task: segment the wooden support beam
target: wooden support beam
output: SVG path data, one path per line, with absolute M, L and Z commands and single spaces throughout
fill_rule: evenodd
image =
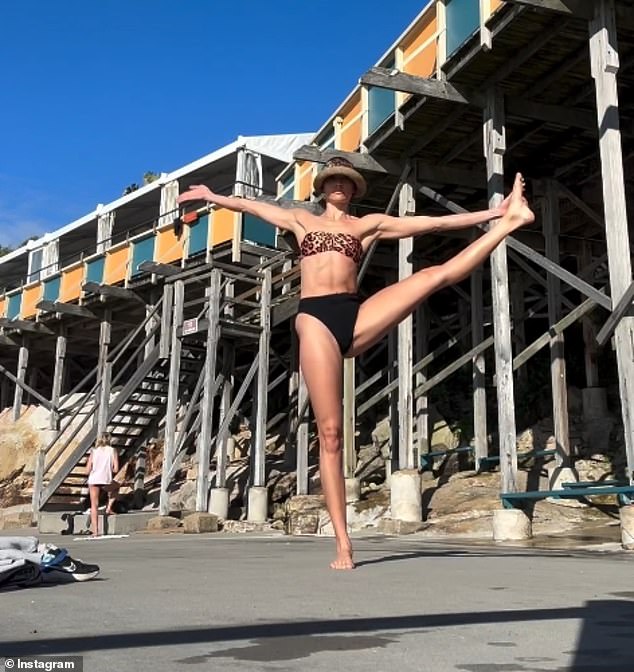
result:
M 311 146 L 303 146 L 294 153 L 294 159 L 323 163 L 336 156 L 346 158 L 358 170 L 397 177 L 402 174 L 402 167 L 398 162 L 391 159 L 378 158 L 370 154 L 354 152 L 346 152 L 338 150 L 321 150 L 317 147 Z M 435 183 L 452 184 L 475 188 L 486 188 L 486 176 L 483 171 L 448 167 L 431 164 L 416 159 L 415 163 L 418 179 Z
M 23 337 L 22 344 L 19 351 L 17 370 L 16 383 L 14 395 L 13 408 L 13 420 L 15 421 L 19 420 L 21 413 L 23 393 L 25 386 L 26 371 L 27 369 L 29 356 L 28 341 L 26 337 Z
M 297 466 L 297 478 L 296 493 L 299 495 L 309 494 L 308 467 L 308 457 L 309 411 L 308 407 L 309 401 L 307 386 L 303 374 L 300 368 L 297 395 L 297 414 L 296 418 L 297 426 L 296 434 Z
M 264 271 L 261 293 L 261 303 L 260 326 L 261 330 L 258 354 L 259 360 L 257 380 L 256 384 L 257 398 L 253 451 L 253 487 L 262 487 L 266 485 L 265 465 L 266 451 L 266 426 L 268 411 L 268 397 L 267 393 L 268 381 L 271 325 L 270 327 L 270 308 L 272 289 L 272 277 L 270 267 Z
M 599 365 L 598 361 L 600 349 L 596 340 L 597 334 L 597 327 L 593 319 L 587 317 L 582 320 L 582 326 L 584 346 L 584 361 L 585 369 L 586 387 L 599 387 Z M 579 258 L 582 269 L 594 268 L 597 261 L 592 259 L 592 243 L 587 240 L 583 240 L 581 246 L 581 252 Z M 605 255 L 602 261 L 608 258 Z
M 213 409 L 215 393 L 213 387 L 216 376 L 216 368 L 217 352 L 220 339 L 220 311 L 221 273 L 217 268 L 211 272 L 209 287 L 207 291 L 208 303 L 208 319 L 209 325 L 207 331 L 204 370 L 203 397 L 201 411 L 201 427 L 197 445 L 198 469 L 196 484 L 196 511 L 207 512 L 208 508 L 209 482 L 209 475 L 212 435 Z
M 619 323 L 623 317 L 631 313 L 632 306 L 634 299 L 634 282 L 632 282 L 618 303 L 614 310 L 606 321 L 596 337 L 596 341 L 599 346 L 604 346 L 606 342 L 610 339 Z
M 430 451 L 430 441 L 429 402 L 427 394 L 420 394 L 415 401 L 416 445 L 416 465 L 420 465 L 420 457 Z M 417 308 L 415 312 L 415 359 L 418 363 L 429 354 L 430 317 L 426 304 L 422 303 Z M 417 388 L 427 382 L 427 371 L 422 367 L 415 375 L 414 384 Z
M 473 428 L 475 456 L 475 468 L 479 470 L 482 459 L 488 456 L 487 412 L 486 403 L 486 363 L 485 352 L 483 351 L 475 354 L 472 360 L 472 391 L 474 424 Z M 484 271 L 482 265 L 472 273 L 470 280 L 471 290 L 471 346 L 474 347 L 484 341 L 484 302 L 483 283 Z
M 493 305 L 493 315 L 495 342 L 495 357 L 497 380 L 497 393 L 499 448 L 502 492 L 517 492 L 517 456 L 512 365 L 512 344 L 506 242 L 502 241 L 491 255 L 491 274 Z M 484 113 L 484 152 L 486 160 L 489 191 L 489 207 L 497 208 L 503 199 L 504 179 L 505 126 L 503 97 L 499 90 L 492 88 L 487 91 L 487 107 Z
M 63 385 L 66 373 L 66 352 L 67 340 L 66 335 L 63 333 L 57 336 L 54 371 L 51 398 L 51 403 L 53 407 L 59 407 Z M 59 412 L 51 412 L 49 428 L 52 430 L 59 430 Z
M 612 311 L 612 300 L 603 292 L 598 290 L 587 282 L 537 252 L 512 236 L 508 236 L 505 241 L 505 246 L 515 251 L 565 282 L 609 311 Z M 467 211 L 427 186 L 423 186 L 418 191 L 436 202 L 443 205 L 453 212 L 467 212 Z
M 626 293 L 632 282 L 631 252 L 629 238 L 621 138 L 619 123 L 619 101 L 617 87 L 617 73 L 619 69 L 619 58 L 614 0 L 594 0 L 595 16 L 589 23 L 591 73 L 595 83 L 599 149 L 602 171 L 603 196 L 611 292 L 614 303 L 618 303 Z M 634 481 L 634 317 L 623 317 L 616 327 L 614 334 L 616 349 L 627 463 L 627 474 L 630 481 Z
M 29 385 L 14 376 L 10 371 L 0 364 L 0 374 L 3 374 L 7 380 L 12 382 L 23 391 L 32 396 L 40 402 L 40 404 L 52 412 L 57 410 L 57 406 L 54 406 L 50 401 L 45 398 Z M 3 407 L 0 404 L 0 411 Z M 18 363 L 18 373 L 20 366 Z
M 413 384 L 412 360 L 413 356 L 413 315 L 409 315 L 397 326 L 398 338 L 398 348 L 397 352 L 399 389 L 398 398 L 398 442 L 399 469 L 417 469 L 413 438 L 413 396 L 412 392 Z M 398 273 L 399 282 L 412 276 L 413 270 L 411 259 L 413 248 L 413 236 L 399 240 L 398 249 L 399 268 Z M 414 196 L 414 181 L 410 178 L 401 188 L 399 199 L 399 217 L 415 214 L 416 206 Z
M 557 184 L 557 188 L 561 196 L 565 197 L 567 199 L 580 210 L 593 222 L 599 226 L 603 230 L 605 230 L 605 223 L 603 217 L 589 206 L 580 198 L 564 185 L 559 182 Z
M 553 334 L 550 343 L 550 360 L 553 420 L 556 449 L 556 462 L 558 467 L 570 467 L 570 452 L 567 383 L 564 333 Z M 547 180 L 545 186 L 545 194 L 542 200 L 542 221 L 547 257 L 556 263 L 559 263 L 559 248 L 558 244 L 560 231 L 559 193 L 557 184 L 551 180 Z M 549 325 L 555 325 L 561 318 L 561 291 L 559 279 L 549 274 L 547 288 Z
M 344 478 L 349 479 L 354 477 L 357 463 L 356 442 L 356 398 L 355 391 L 356 367 L 354 358 L 345 358 L 343 364 L 343 466 Z
M 89 293 L 93 293 L 108 297 L 111 297 L 138 302 L 145 304 L 145 301 L 138 294 L 131 290 L 125 288 L 91 282 L 87 282 L 83 284 L 83 291 Z
M 168 277 L 176 275 L 182 272 L 181 268 L 168 264 L 151 261 L 143 261 L 139 266 L 139 270 L 143 272 L 152 273 L 164 277 Z
M 361 83 L 410 94 L 420 95 L 454 104 L 470 105 L 484 109 L 487 97 L 478 90 L 460 86 L 455 86 L 446 81 L 422 77 L 384 68 L 374 67 L 361 78 Z M 505 101 L 506 116 L 528 118 L 545 122 L 559 124 L 567 128 L 571 126 L 594 131 L 596 127 L 592 112 L 582 109 L 542 103 L 526 98 L 506 96 Z
M 377 87 L 400 92 L 414 94 L 464 105 L 473 104 L 482 107 L 485 98 L 480 94 L 476 94 L 470 89 L 455 85 L 447 81 L 422 77 L 405 73 L 398 70 L 379 67 L 373 67 L 359 79 L 361 85 Z
M 160 494 L 159 511 L 161 515 L 169 515 L 169 492 L 170 474 L 175 456 L 177 423 L 177 413 L 179 400 L 180 372 L 182 345 L 181 341 L 177 336 L 178 331 L 182 326 L 184 307 L 184 280 L 177 280 L 174 284 L 174 300 L 172 312 L 170 368 L 165 427 L 165 435 Z
M 83 306 L 55 301 L 41 300 L 36 307 L 41 310 L 48 312 L 54 312 L 63 314 L 67 314 L 72 316 L 89 318 L 93 319 L 97 319 L 96 314 Z
M 222 426 L 227 416 L 231 403 L 231 399 L 234 383 L 234 377 L 233 373 L 235 366 L 235 348 L 232 342 L 226 341 L 223 346 L 222 372 L 223 376 L 223 382 L 220 396 L 219 413 L 219 423 Z M 221 435 L 220 430 L 217 434 L 215 451 L 216 459 L 216 473 L 215 488 L 226 488 L 226 476 L 228 460 L 228 453 L 230 446 L 229 428 L 227 424 L 227 428 Z
M 587 0 L 506 0 L 509 4 L 522 5 L 526 7 L 547 11 L 563 15 L 568 17 L 589 20 L 593 17 L 593 12 L 592 3 Z
M 1 345 L 5 347 L 12 347 L 10 348 L 20 347 L 18 342 L 15 340 L 7 336 L 0 334 L 0 345 Z
M 52 330 L 40 323 L 27 320 L 17 319 L 0 318 L 0 327 L 19 330 L 23 332 L 44 334 L 49 335 L 55 334 Z

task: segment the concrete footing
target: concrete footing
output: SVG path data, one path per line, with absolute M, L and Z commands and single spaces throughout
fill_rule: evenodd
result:
M 621 541 L 623 549 L 628 550 L 634 550 L 634 504 L 633 504 L 620 507 L 621 537 Z
M 268 491 L 266 487 L 254 486 L 249 488 L 248 497 L 247 520 L 251 522 L 263 522 L 267 520 L 268 512 Z
M 392 519 L 414 522 L 418 522 L 422 520 L 422 507 L 421 484 L 420 475 L 417 470 L 400 470 L 392 473 L 390 483 L 391 515 Z
M 361 486 L 359 478 L 345 478 L 345 489 L 346 503 L 351 503 L 359 501 L 361 497 Z
M 503 541 L 524 540 L 532 538 L 532 524 L 530 518 L 522 511 L 518 509 L 502 509 L 493 511 L 493 539 L 496 541 Z
M 229 503 L 229 492 L 227 488 L 211 488 L 208 507 L 208 512 L 217 516 L 221 519 L 226 519 L 228 515 Z

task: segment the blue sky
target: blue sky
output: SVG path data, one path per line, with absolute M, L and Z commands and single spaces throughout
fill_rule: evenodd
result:
M 105 0 L 22 0 L 3 3 L 0 27 L 0 86 L 4 103 L 0 109 L 0 245 L 16 245 L 28 237 L 51 231 L 120 196 L 126 185 L 141 181 L 145 171 L 169 172 L 243 135 L 316 131 L 351 90 L 362 73 L 374 64 L 420 11 L 428 0 L 352 0 L 346 3 L 329 0 Z

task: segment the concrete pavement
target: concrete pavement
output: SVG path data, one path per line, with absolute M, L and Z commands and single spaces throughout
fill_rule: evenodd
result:
M 602 550 L 558 550 L 431 541 L 414 536 L 356 538 L 356 571 L 340 573 L 328 569 L 333 544 L 331 539 L 257 535 L 228 535 L 138 534 L 123 539 L 74 541 L 65 537 L 45 538 L 70 549 L 72 555 L 102 565 L 98 580 L 0 593 L 0 655 L 83 654 L 85 672 L 124 670 L 188 671 L 314 670 L 443 672 L 457 670 L 468 672 L 631 671 L 634 622 L 633 555 L 618 551 L 615 543 L 597 547 Z

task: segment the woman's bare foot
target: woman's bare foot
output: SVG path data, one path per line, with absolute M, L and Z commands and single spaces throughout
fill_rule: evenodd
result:
M 353 559 L 353 551 L 350 543 L 344 544 L 340 544 L 337 541 L 337 556 L 335 560 L 329 564 L 332 569 L 343 570 L 354 569 L 355 567 Z
M 505 218 L 512 231 L 532 222 L 535 220 L 535 216 L 529 206 L 527 201 L 524 196 L 524 190 L 525 182 L 521 173 L 517 173 L 515 179 L 508 207 Z

